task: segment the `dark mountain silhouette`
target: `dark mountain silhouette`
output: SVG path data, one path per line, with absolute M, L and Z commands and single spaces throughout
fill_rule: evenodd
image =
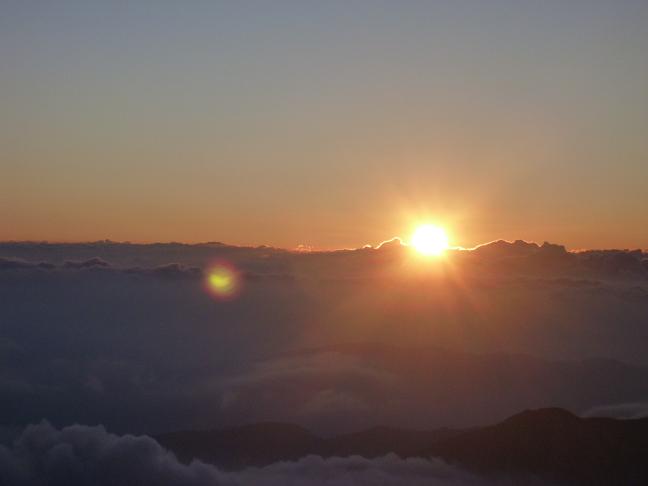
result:
M 174 452 L 180 461 L 189 462 L 195 458 L 228 469 L 238 469 L 253 465 L 261 466 L 282 460 L 295 460 L 309 454 L 319 453 L 322 439 L 298 425 L 267 422 L 219 430 L 174 432 L 157 436 L 156 440 L 163 446 Z
M 495 425 L 462 430 L 441 429 L 430 431 L 420 431 L 383 427 L 378 427 L 355 433 L 328 438 L 321 438 L 296 425 L 275 423 L 263 423 L 220 430 L 173 432 L 156 437 L 159 443 L 175 453 L 181 461 L 188 462 L 195 458 L 229 469 L 238 469 L 250 466 L 261 466 L 283 460 L 294 460 L 312 453 L 325 457 L 359 455 L 370 458 L 393 452 L 402 457 L 439 457 L 446 461 L 479 473 L 493 476 L 522 477 L 534 476 L 567 484 L 608 485 L 648 485 L 648 419 L 621 420 L 609 418 L 581 418 L 563 409 L 546 408 L 525 411 Z
M 418 456 L 420 451 L 439 440 L 453 436 L 460 432 L 449 429 L 441 429 L 433 431 L 419 431 L 382 427 L 376 427 L 355 433 L 339 435 L 332 438 L 322 438 L 297 425 L 280 423 L 260 423 L 225 429 L 204 431 L 183 431 L 157 435 L 156 440 L 163 446 L 174 452 L 181 461 L 188 462 L 195 458 L 228 469 L 238 469 L 250 466 L 264 466 L 278 461 L 295 460 L 310 454 L 316 454 L 326 457 L 359 455 L 369 458 L 382 456 L 392 451 L 402 457 Z
M 498 424 L 466 432 L 437 444 L 433 444 L 425 451 L 424 456 L 438 456 L 451 463 L 458 463 L 465 467 L 482 472 L 502 474 L 531 474 L 572 484 L 605 485 L 611 484 L 640 485 L 648 484 L 648 419 L 621 420 L 609 418 L 580 418 L 563 409 L 550 408 L 522 412 Z
M 389 452 L 393 452 L 402 457 L 413 457 L 418 455 L 423 448 L 438 441 L 458 435 L 462 431 L 446 428 L 442 428 L 430 431 L 420 431 L 386 427 L 375 427 L 359 432 L 340 435 L 324 441 L 322 454 L 328 456 L 338 456 L 342 457 L 354 455 L 358 455 L 369 458 L 382 456 Z

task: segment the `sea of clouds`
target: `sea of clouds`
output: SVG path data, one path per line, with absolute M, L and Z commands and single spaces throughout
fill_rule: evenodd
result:
M 436 459 L 411 458 L 402 459 L 393 454 L 369 460 L 358 456 L 325 458 L 318 456 L 308 456 L 296 461 L 275 463 L 261 468 L 250 468 L 233 472 L 223 471 L 214 466 L 197 461 L 186 464 L 180 463 L 173 454 L 165 450 L 153 439 L 147 436 L 117 435 L 109 433 L 101 426 L 92 427 L 76 425 L 58 429 L 44 422 L 26 428 L 10 447 L 0 446 L 0 483 L 15 486 L 107 486 L 120 485 L 191 486 L 284 486 L 289 485 L 312 486 L 390 485 L 437 486 L 443 485 L 472 486 L 504 485 L 512 483 L 495 479 L 481 478 Z M 546 484 L 526 478 L 524 484 Z
M 623 405 L 648 401 L 648 356 L 644 353 L 648 332 L 648 273 L 645 253 L 638 251 L 597 251 L 572 253 L 557 245 L 497 242 L 468 251 L 450 251 L 444 259 L 424 259 L 394 240 L 378 248 L 331 252 L 293 252 L 265 247 L 243 248 L 214 243 L 198 245 L 168 244 L 139 245 L 104 242 L 82 244 L 0 243 L 0 408 L 2 439 L 28 424 L 46 419 L 58 427 L 76 423 L 104 426 L 113 433 L 152 433 L 191 428 L 208 428 L 271 420 L 298 423 L 320 433 L 336 433 L 381 424 L 415 428 L 460 427 L 494 422 L 526 408 L 561 406 L 578 413 L 614 414 Z M 212 265 L 226 262 L 240 273 L 240 292 L 230 300 L 217 299 L 206 289 L 205 280 Z

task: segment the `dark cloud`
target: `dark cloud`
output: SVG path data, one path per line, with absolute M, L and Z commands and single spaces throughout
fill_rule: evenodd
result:
M 70 269 L 107 267 L 144 269 L 170 273 L 180 269 L 172 265 L 188 269 L 204 269 L 217 260 L 225 260 L 237 265 L 253 278 L 271 275 L 293 277 L 295 271 L 310 274 L 323 272 L 329 277 L 342 273 L 348 277 L 358 271 L 362 276 L 399 267 L 411 259 L 411 251 L 398 237 L 379 244 L 377 248 L 365 247 L 360 249 L 325 252 L 294 252 L 268 247 L 241 247 L 212 243 L 190 245 L 177 243 L 135 244 L 108 241 L 80 244 L 18 243 L 0 243 L 0 265 L 0 269 L 32 269 L 38 260 L 45 266 L 59 266 Z M 456 269 L 466 274 L 492 273 L 499 276 L 507 275 L 569 277 L 575 279 L 631 279 L 648 280 L 648 257 L 640 250 L 597 250 L 570 252 L 563 246 L 545 242 L 541 245 L 521 240 L 511 242 L 499 240 L 468 250 L 448 250 L 448 259 Z M 375 269 L 377 263 L 383 268 Z
M 0 446 L 0 483 L 15 486 L 95 486 L 132 485 L 167 486 L 281 486 L 295 483 L 303 486 L 398 485 L 406 484 L 431 486 L 453 484 L 459 486 L 497 485 L 499 481 L 482 479 L 435 459 L 401 459 L 394 455 L 373 459 L 358 457 L 324 459 L 318 456 L 309 456 L 294 462 L 281 462 L 261 468 L 252 468 L 237 472 L 223 472 L 213 466 L 196 461 L 184 465 L 150 437 L 126 435 L 122 436 L 110 434 L 102 427 L 70 426 L 58 430 L 45 422 L 38 425 L 28 426 L 11 447 Z
M 107 241 L 67 244 L 21 242 L 0 242 L 0 256 L 23 259 L 29 261 L 46 261 L 61 266 L 66 261 L 81 262 L 99 258 L 119 268 L 127 268 L 131 267 L 150 268 L 176 262 L 189 267 L 204 267 L 216 259 L 224 259 L 235 263 L 244 262 L 249 270 L 256 270 L 259 266 L 263 268 L 285 269 L 284 259 L 292 255 L 292 252 L 266 247 L 246 247 L 230 246 L 219 243 L 208 243 L 191 245 L 179 243 L 165 243 L 143 244 L 119 243 Z
M 418 458 L 401 459 L 391 454 L 381 458 L 369 459 L 357 456 L 325 459 L 319 456 L 309 456 L 294 462 L 281 462 L 262 468 L 245 470 L 235 476 L 244 484 L 263 486 L 282 486 L 288 484 L 298 484 L 302 486 L 318 486 L 322 485 L 339 486 L 365 485 L 370 486 L 399 486 L 405 484 L 415 486 L 437 486 L 448 485 L 465 486 L 506 485 L 508 480 L 484 479 L 462 471 L 439 460 Z M 527 485 L 537 485 L 548 484 L 538 480 L 528 480 Z
M 643 402 L 624 403 L 620 403 L 604 405 L 599 405 L 586 410 L 583 414 L 583 416 L 590 417 L 611 417 L 623 419 L 632 419 L 648 417 L 648 401 L 641 401 Z
M 626 403 L 648 401 L 645 343 L 648 338 L 648 286 L 643 276 L 627 271 L 611 272 L 587 263 L 597 258 L 643 261 L 643 253 L 622 251 L 571 253 L 558 246 L 500 242 L 471 251 L 450 251 L 445 260 L 424 260 L 396 241 L 387 247 L 319 253 L 295 253 L 269 248 L 241 248 L 218 244 L 193 245 L 171 244 L 137 245 L 101 242 L 84 245 L 0 244 L 0 364 L 0 412 L 7 425 L 22 425 L 45 418 L 60 426 L 74 422 L 103 423 L 113 431 L 154 432 L 280 419 L 304 424 L 316 431 L 353 429 L 359 425 L 456 426 L 494 420 L 525 407 L 560 405 L 579 412 L 603 403 Z M 204 279 L 211 265 L 226 262 L 242 275 L 238 297 L 225 301 L 215 299 L 205 288 Z M 340 343 L 370 343 L 374 348 L 347 350 Z M 42 261 L 56 267 L 44 271 Z M 593 364 L 590 357 L 606 358 Z M 388 343 L 390 351 L 378 351 Z
M 93 268 L 99 267 L 100 268 L 105 268 L 110 266 L 110 264 L 101 258 L 96 257 L 81 261 L 65 261 L 63 265 L 64 268 L 78 269 Z
M 610 250 L 606 251 L 593 251 L 583 252 L 579 255 L 581 261 L 585 267 L 607 276 L 624 276 L 628 277 L 637 276 L 646 276 L 646 269 L 642 262 L 644 255 L 641 250 L 627 251 Z
M 34 264 L 25 261 L 21 259 L 0 258 L 0 269 L 16 269 L 33 268 Z
M 261 421 L 271 416 L 278 420 L 314 424 L 325 431 L 348 430 L 384 423 L 411 428 L 434 428 L 444 425 L 458 426 L 492 422 L 523 409 L 538 406 L 560 406 L 581 412 L 596 400 L 616 401 L 620 397 L 648 397 L 648 368 L 630 366 L 607 360 L 595 360 L 554 362 L 522 355 L 491 354 L 477 355 L 432 348 L 401 348 L 388 345 L 361 344 L 341 346 L 290 354 L 258 362 L 244 372 L 224 382 L 222 410 L 233 421 L 242 421 L 235 414 L 244 412 L 250 421 Z
M 131 274 L 147 275 L 149 276 L 172 280 L 177 279 L 199 279 L 203 277 L 204 273 L 202 269 L 197 267 L 188 267 L 179 263 L 171 263 L 149 268 L 141 268 L 139 267 L 129 268 L 122 270 L 124 273 Z
M 165 451 L 152 439 L 147 437 L 119 436 L 108 434 L 103 427 L 93 427 L 73 426 L 58 430 L 46 423 L 27 427 L 11 448 L 0 447 L 0 476 L 2 483 L 17 486 L 57 485 L 76 486 L 94 486 L 124 484 L 134 484 L 192 486 L 238 484 L 234 481 L 227 480 L 216 468 L 197 462 L 185 466 L 179 463 L 173 455 Z
M 17 258 L 4 258 L 0 257 L 0 270 L 33 269 L 37 269 L 50 270 L 56 268 L 56 265 L 48 262 L 30 262 Z

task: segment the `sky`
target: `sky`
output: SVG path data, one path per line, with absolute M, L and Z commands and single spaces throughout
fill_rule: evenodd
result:
M 406 237 L 420 221 L 446 226 L 454 245 L 470 246 L 499 238 L 557 242 L 572 248 L 648 248 L 648 190 L 648 3 L 644 1 L 422 1 L 238 2 L 92 1 L 28 2 L 0 1 L 0 240 L 94 241 L 221 241 L 240 245 L 309 246 L 326 249 L 374 244 L 396 235 Z

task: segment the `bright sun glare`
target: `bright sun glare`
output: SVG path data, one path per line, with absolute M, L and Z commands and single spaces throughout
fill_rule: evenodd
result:
M 411 241 L 411 245 L 420 253 L 424 255 L 432 255 L 437 256 L 442 254 L 449 246 L 449 240 L 447 235 L 443 228 L 427 224 L 418 227 L 412 236 Z

